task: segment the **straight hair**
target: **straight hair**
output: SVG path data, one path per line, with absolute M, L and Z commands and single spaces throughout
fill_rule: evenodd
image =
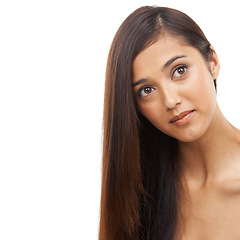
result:
M 189 16 L 177 10 L 164 7 L 155 7 L 147 6 L 138 9 L 128 16 L 118 30 L 114 38 L 109 52 L 106 71 L 103 122 L 103 140 L 102 173 L 101 206 L 100 217 L 99 240 L 171 240 L 176 236 L 179 219 L 181 215 L 180 196 L 182 190 L 179 178 L 179 170 L 177 158 L 177 140 L 159 131 L 143 116 L 137 111 L 134 100 L 132 82 L 133 76 L 132 65 L 134 60 L 139 53 L 158 40 L 161 35 L 166 32 L 177 38 L 181 39 L 185 44 L 196 48 L 207 62 L 211 59 L 212 53 L 209 42 L 200 28 Z

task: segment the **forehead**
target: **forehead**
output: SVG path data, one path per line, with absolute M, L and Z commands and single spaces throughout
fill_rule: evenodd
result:
M 133 62 L 133 71 L 134 77 L 139 73 L 143 73 L 143 75 L 145 71 L 150 71 L 155 69 L 155 67 L 162 68 L 166 62 L 170 59 L 175 56 L 182 55 L 196 59 L 200 57 L 202 61 L 202 57 L 198 50 L 191 46 L 186 45 L 183 40 L 179 37 L 175 37 L 170 35 L 165 34 L 159 38 L 158 41 L 139 53 Z

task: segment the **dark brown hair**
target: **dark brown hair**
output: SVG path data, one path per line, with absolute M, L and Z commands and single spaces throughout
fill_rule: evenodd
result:
M 162 133 L 153 126 L 137 111 L 135 106 L 132 85 L 132 64 L 137 55 L 144 49 L 158 40 L 161 33 L 165 32 L 182 39 L 184 43 L 197 49 L 207 62 L 211 59 L 212 54 L 210 44 L 201 30 L 195 22 L 185 14 L 177 10 L 163 7 L 151 7 L 147 6 L 138 9 L 129 16 L 122 24 L 116 34 L 112 43 L 108 58 L 106 73 L 103 124 L 103 143 L 101 207 L 99 240 L 124 240 L 151 239 L 168 240 L 172 239 L 176 233 L 177 221 L 179 214 L 179 193 L 177 151 L 177 144 L 176 140 Z

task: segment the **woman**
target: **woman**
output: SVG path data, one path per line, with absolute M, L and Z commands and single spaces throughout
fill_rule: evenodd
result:
M 192 239 L 240 239 L 240 229 L 237 225 L 240 221 L 240 133 L 225 118 L 221 112 L 216 101 L 216 80 L 218 76 L 220 66 L 216 52 L 196 23 L 182 12 L 172 9 L 160 7 L 143 7 L 132 13 L 121 25 L 113 41 L 109 54 L 106 75 L 104 111 L 104 125 L 101 209 L 99 240 L 136 239 L 153 240 Z

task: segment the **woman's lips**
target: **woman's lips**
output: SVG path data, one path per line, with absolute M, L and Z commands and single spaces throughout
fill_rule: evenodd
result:
M 177 126 L 183 126 L 187 124 L 195 113 L 195 110 L 190 110 L 192 111 L 187 111 L 183 112 L 176 116 L 172 119 L 170 120 L 170 124 L 171 123 Z

